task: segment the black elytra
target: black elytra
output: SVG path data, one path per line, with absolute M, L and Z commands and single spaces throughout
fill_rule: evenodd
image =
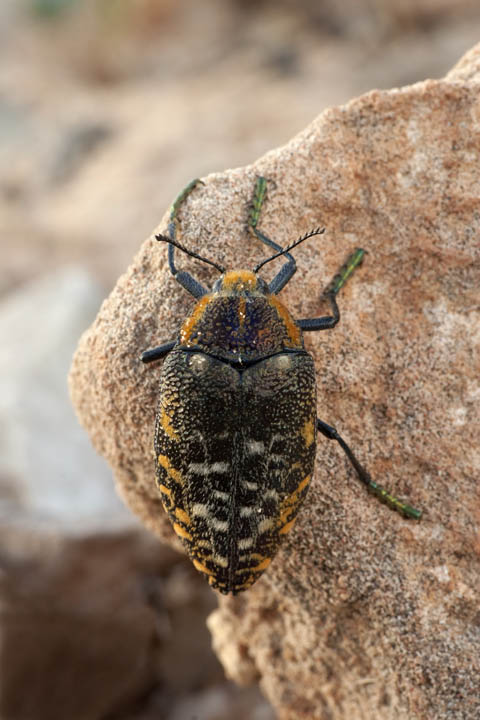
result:
M 257 179 L 248 225 L 249 233 L 277 252 L 251 270 L 226 271 L 222 266 L 187 249 L 177 239 L 179 209 L 200 180 L 193 180 L 172 204 L 168 234 L 156 238 L 169 244 L 168 257 L 171 274 L 197 301 L 190 316 L 183 322 L 178 339 L 142 353 L 144 364 L 166 357 L 160 375 L 159 400 L 155 428 L 156 483 L 166 512 L 196 569 L 204 575 L 212 587 L 224 594 L 236 594 L 250 587 L 268 567 L 286 534 L 292 529 L 314 473 L 317 431 L 340 444 L 362 482 L 378 498 L 407 517 L 420 518 L 421 512 L 402 502 L 372 480 L 336 429 L 316 417 L 316 383 L 313 359 L 304 347 L 302 332 L 332 329 L 341 319 L 335 296 L 362 261 L 366 251 L 357 247 L 323 292 L 331 307 L 332 315 L 295 321 L 277 296 L 297 271 L 291 250 L 309 237 L 323 233 L 323 228 L 311 231 L 284 249 L 256 228 L 266 192 L 266 179 Z M 175 248 L 218 269 L 222 274 L 210 292 L 188 273 L 177 269 L 174 256 Z M 269 285 L 256 274 L 263 265 L 281 255 L 287 259 Z

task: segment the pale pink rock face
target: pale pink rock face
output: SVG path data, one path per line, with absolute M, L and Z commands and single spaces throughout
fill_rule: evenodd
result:
M 327 310 L 320 302 L 321 291 L 345 256 L 357 245 L 368 250 L 365 262 L 339 296 L 341 320 L 335 331 L 305 335 L 317 367 L 319 417 L 336 426 L 377 480 L 425 512 L 421 522 L 407 521 L 376 502 L 356 480 L 339 447 L 319 437 L 315 478 L 296 524 L 270 568 L 250 590 L 236 599 L 222 598 L 210 621 L 215 647 L 230 677 L 242 683 L 257 679 L 281 718 L 455 719 L 480 717 L 480 626 L 478 609 L 480 536 L 480 419 L 480 49 L 477 45 L 444 79 L 388 91 L 373 91 L 344 106 L 327 110 L 287 145 L 269 153 L 251 166 L 210 176 L 181 209 L 182 243 L 228 267 L 252 268 L 267 252 L 245 232 L 246 213 L 256 174 L 272 180 L 259 227 L 283 245 L 321 223 L 326 233 L 296 250 L 297 274 L 280 296 L 295 317 L 315 317 Z M 143 367 L 139 359 L 142 350 L 173 339 L 194 301 L 170 276 L 165 247 L 147 239 L 78 345 L 70 377 L 72 398 L 79 416 L 97 448 L 113 467 L 121 495 L 146 526 L 166 540 L 177 543 L 154 483 L 153 433 L 159 365 Z M 177 261 L 206 285 L 216 280 L 216 272 L 184 256 Z M 264 276 L 270 280 L 276 268 L 267 265 Z M 166 216 L 157 229 L 166 230 Z

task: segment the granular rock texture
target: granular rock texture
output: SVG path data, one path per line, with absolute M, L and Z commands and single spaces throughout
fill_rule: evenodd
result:
M 368 253 L 365 262 L 339 296 L 342 320 L 334 331 L 306 335 L 306 345 L 314 357 L 319 382 L 318 415 L 338 428 L 378 481 L 425 512 L 421 522 L 409 521 L 391 512 L 364 491 L 337 444 L 320 439 L 314 481 L 296 525 L 270 568 L 251 590 L 235 598 L 219 598 L 219 607 L 209 619 L 215 647 L 230 677 L 244 684 L 258 679 L 281 719 L 470 720 L 480 718 L 480 420 L 480 46 L 476 47 L 444 79 L 388 91 L 374 91 L 342 107 L 329 109 L 284 147 L 270 153 L 249 167 L 211 176 L 189 198 L 180 213 L 183 243 L 228 267 L 252 268 L 268 251 L 246 234 L 245 222 L 256 174 L 270 178 L 269 194 L 258 226 L 283 245 L 321 223 L 327 233 L 301 245 L 296 252 L 298 273 L 280 296 L 296 317 L 316 317 L 328 310 L 320 300 L 322 289 L 353 246 L 362 246 Z M 168 541 L 176 542 L 154 485 L 153 430 L 160 365 L 143 367 L 138 357 L 143 350 L 173 339 L 194 301 L 169 275 L 165 247 L 149 238 L 79 343 L 70 378 L 74 404 L 96 447 L 113 466 L 121 495 L 146 526 Z M 180 255 L 178 261 L 205 285 L 217 278 L 214 270 Z M 264 270 L 268 280 L 275 271 L 274 262 Z

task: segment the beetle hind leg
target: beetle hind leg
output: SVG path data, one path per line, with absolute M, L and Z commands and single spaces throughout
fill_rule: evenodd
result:
M 335 428 L 322 421 L 317 419 L 317 430 L 326 437 L 337 441 L 344 451 L 355 470 L 359 479 L 365 484 L 369 492 L 376 496 L 382 502 L 392 509 L 400 513 L 409 518 L 420 519 L 422 512 L 403 502 L 397 498 L 384 488 L 373 480 L 368 472 L 360 463 L 348 445 L 339 434 Z

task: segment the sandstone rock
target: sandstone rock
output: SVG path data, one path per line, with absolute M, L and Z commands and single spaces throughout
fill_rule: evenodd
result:
M 420 523 L 404 520 L 364 493 L 337 445 L 320 440 L 314 482 L 296 525 L 271 567 L 251 590 L 236 598 L 222 598 L 210 621 L 215 646 L 229 676 L 242 683 L 257 679 L 282 718 L 356 718 L 408 720 L 475 719 L 480 715 L 479 529 L 480 503 L 477 486 L 480 472 L 478 404 L 480 399 L 480 155 L 479 50 L 477 46 L 445 79 L 387 91 L 373 91 L 342 107 L 329 109 L 289 143 L 248 167 L 207 177 L 205 186 L 191 195 L 180 216 L 184 244 L 229 267 L 252 267 L 267 252 L 245 234 L 245 218 L 256 174 L 270 178 L 270 193 L 259 225 L 282 245 L 321 223 L 327 227 L 326 235 L 303 245 L 296 253 L 298 272 L 281 296 L 297 318 L 322 315 L 321 290 L 352 247 L 363 246 L 368 252 L 366 262 L 340 296 L 341 322 L 332 333 L 308 334 L 305 343 L 315 359 L 319 383 L 318 416 L 338 427 L 377 480 L 425 511 Z M 159 367 L 142 367 L 138 357 L 143 350 L 174 338 L 193 301 L 169 276 L 165 248 L 148 239 L 79 344 L 70 376 L 72 399 L 93 443 L 113 467 L 121 495 L 148 528 L 177 545 L 155 489 L 152 441 Z M 214 281 L 215 272 L 183 256 L 180 262 L 205 284 Z
M 158 572 L 158 548 L 144 537 L 134 532 L 67 540 L 29 527 L 29 543 L 11 528 L 7 538 L 6 528 L 2 524 L 2 573 L 0 586 L 1 608 L 0 631 L 2 651 L 0 659 L 2 682 L 0 696 L 0 716 L 6 720 L 65 720 L 94 720 L 144 694 L 154 682 L 155 655 L 159 653 L 161 640 L 157 630 L 158 618 L 142 593 L 142 578 L 148 570 Z

